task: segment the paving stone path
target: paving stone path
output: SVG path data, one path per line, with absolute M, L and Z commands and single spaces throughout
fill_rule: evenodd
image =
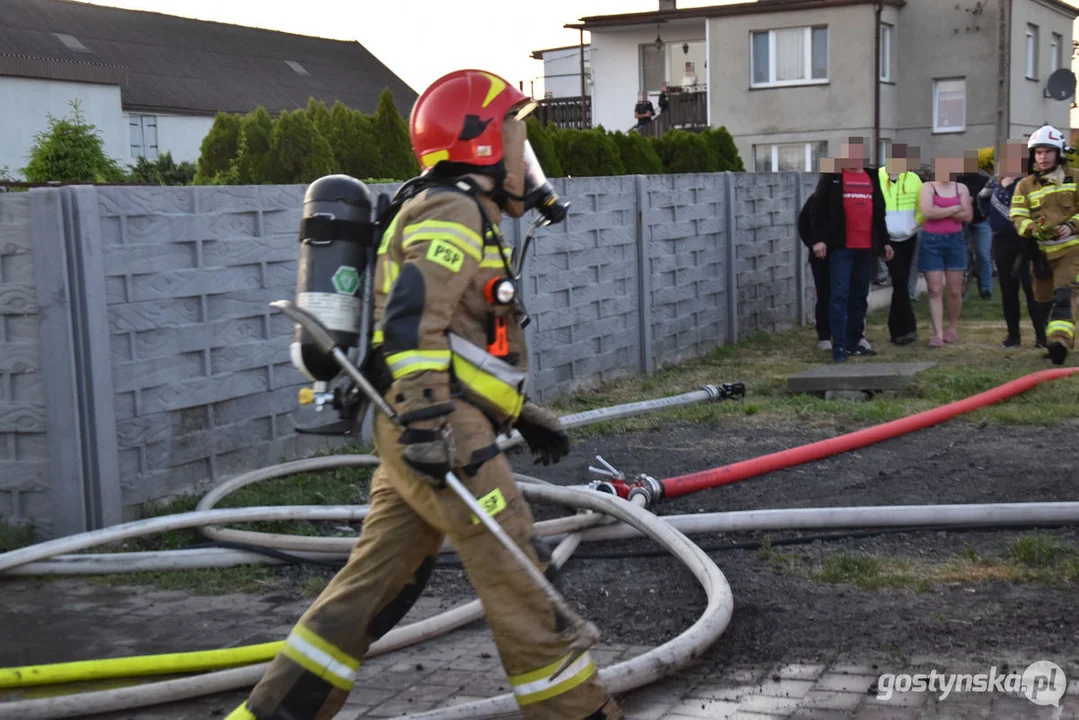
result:
M 238 594 L 208 597 L 146 588 L 111 588 L 72 579 L 51 581 L 0 579 L 0 667 L 249 645 L 283 639 L 308 602 L 283 596 Z M 823 662 L 736 667 L 713 671 L 695 665 L 624 697 L 623 705 L 631 720 L 769 719 L 814 720 L 913 720 L 919 718 L 1079 718 L 1079 660 L 1062 668 L 1070 679 L 1059 705 L 1037 705 L 1018 692 L 973 693 L 956 691 L 942 701 L 933 693 L 896 692 L 886 701 L 873 691 L 881 672 L 893 670 L 871 660 L 835 656 Z M 390 718 L 499 695 L 509 690 L 486 625 L 478 623 L 426 643 L 365 660 L 355 691 L 338 719 Z M 227 715 L 246 696 L 242 690 L 173 704 L 94 716 L 98 720 L 202 720 Z M 894 672 L 940 671 L 951 673 L 985 673 L 990 669 L 953 658 L 908 658 L 912 666 Z M 650 648 L 642 646 L 604 645 L 591 651 L 600 668 L 637 656 Z M 422 619 L 449 609 L 438 598 L 422 598 L 404 622 Z M 0 718 L 6 718 L 2 702 L 40 696 L 43 691 L 30 689 L 19 692 L 0 691 Z M 1020 670 L 1038 658 L 1001 658 Z M 68 691 L 86 691 L 86 686 L 71 686 Z

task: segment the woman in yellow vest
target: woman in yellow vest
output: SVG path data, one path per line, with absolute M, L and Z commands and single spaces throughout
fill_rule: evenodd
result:
M 897 143 L 893 147 L 893 154 L 878 171 L 881 188 L 885 199 L 886 219 L 890 239 L 895 250 L 894 255 L 887 265 L 892 283 L 892 294 L 888 322 L 891 341 L 897 345 L 907 345 L 917 340 L 917 323 L 908 286 L 918 233 L 923 221 L 919 205 L 919 197 L 922 186 L 921 178 L 911 169 L 918 167 L 920 162 L 918 147 Z

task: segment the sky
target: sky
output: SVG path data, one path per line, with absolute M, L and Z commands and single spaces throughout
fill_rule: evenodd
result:
M 275 0 L 79 0 L 101 5 L 150 11 L 322 37 L 358 41 L 419 93 L 442 74 L 465 66 L 493 71 L 515 84 L 522 80 L 527 92 L 530 80 L 536 80 L 537 95 L 541 95 L 543 63 L 529 58 L 533 50 L 579 44 L 580 32 L 562 27 L 585 16 L 656 10 L 659 0 L 545 0 L 536 3 L 519 0 L 302 0 L 298 3 Z M 678 8 L 728 4 L 736 0 L 678 0 Z
M 522 0 L 302 0 L 298 2 L 274 0 L 78 0 L 101 5 L 142 10 L 336 39 L 359 41 L 418 93 L 443 74 L 467 66 L 493 71 L 515 84 L 523 81 L 526 93 L 534 80 L 536 97 L 542 96 L 543 63 L 529 57 L 533 50 L 579 44 L 579 31 L 562 27 L 586 16 L 657 10 L 659 0 L 549 0 L 526 2 Z M 677 7 L 684 8 L 729 4 L 745 0 L 678 0 Z M 1073 127 L 1079 119 L 1079 111 L 1072 110 Z M 1064 0 L 1078 8 L 1079 0 Z M 586 31 L 584 41 L 589 43 L 590 35 Z

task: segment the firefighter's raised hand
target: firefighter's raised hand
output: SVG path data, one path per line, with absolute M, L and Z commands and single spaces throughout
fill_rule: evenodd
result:
M 558 417 L 549 411 L 538 406 L 531 402 L 526 402 L 515 426 L 527 444 L 535 459 L 534 463 L 546 465 L 559 462 L 562 457 L 568 455 L 570 448 L 569 436 L 565 431 Z

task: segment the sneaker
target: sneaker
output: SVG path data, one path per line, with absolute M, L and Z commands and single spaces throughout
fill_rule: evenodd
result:
M 984 300 L 991 300 L 992 298 L 992 292 L 990 291 L 982 291 L 981 294 L 981 298 Z
M 859 340 L 858 347 L 867 350 L 873 350 L 871 345 L 865 336 L 864 336 Z
M 1068 354 L 1068 348 L 1062 341 L 1054 341 L 1049 344 L 1048 351 L 1048 355 L 1054 365 L 1062 365 L 1065 361 Z
M 1021 348 L 1021 342 L 1018 338 L 1014 338 L 1008 335 L 1002 342 L 1001 346 L 1006 349 L 1017 349 Z
M 817 350 L 832 350 L 832 344 L 830 340 L 820 340 L 817 344 Z
M 1048 350 L 1048 345 L 1046 338 L 1041 338 L 1036 341 L 1035 349 L 1040 350 Z
M 849 355 L 857 357 L 868 356 L 876 356 L 878 352 L 870 348 L 866 348 L 861 346 L 858 346 L 848 353 Z
M 900 336 L 891 341 L 898 346 L 905 346 L 917 341 L 917 332 L 912 332 Z
M 848 353 L 842 350 L 833 350 L 833 363 L 844 363 L 847 361 Z

